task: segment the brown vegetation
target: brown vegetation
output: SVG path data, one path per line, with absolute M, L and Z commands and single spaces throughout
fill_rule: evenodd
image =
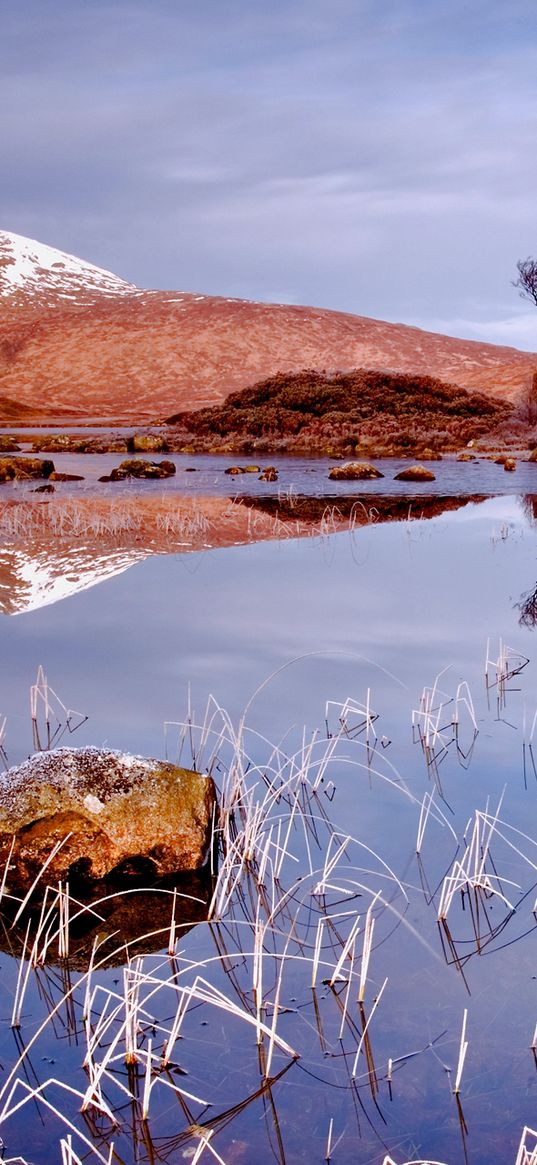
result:
M 471 393 L 431 377 L 359 369 L 329 374 L 309 369 L 293 374 L 280 373 L 245 390 L 230 394 L 222 405 L 173 415 L 168 422 L 178 426 L 189 449 L 232 449 L 243 453 L 276 451 L 333 455 L 360 452 L 374 456 L 416 453 L 421 449 L 432 458 L 439 449 L 455 449 L 492 431 L 510 416 L 511 406 L 478 393 Z

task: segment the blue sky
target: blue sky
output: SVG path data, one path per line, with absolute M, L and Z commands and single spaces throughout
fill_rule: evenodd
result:
M 0 0 L 0 126 L 2 226 L 78 254 L 142 285 L 319 305 L 537 350 L 537 312 L 520 300 L 511 285 L 517 259 L 537 252 L 537 6 L 533 0 L 488 0 L 186 0 Z

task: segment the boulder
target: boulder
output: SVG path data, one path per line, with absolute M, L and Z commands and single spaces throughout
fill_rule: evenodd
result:
M 457 460 L 459 462 L 468 462 L 475 461 L 476 459 L 474 454 L 465 452 L 463 452 L 458 455 Z
M 133 477 L 139 479 L 158 479 L 167 478 L 175 474 L 176 468 L 173 462 L 165 460 L 158 462 L 141 459 L 125 459 L 116 469 L 112 470 L 109 479 L 110 481 L 122 480 L 126 477 Z
M 19 767 L 11 769 L 0 778 L 0 867 L 7 861 L 14 834 L 15 842 L 8 879 L 23 887 L 31 884 L 57 843 L 62 843 L 46 872 L 47 882 L 67 879 L 89 882 L 109 877 L 143 873 L 152 878 L 203 867 L 209 852 L 216 795 L 212 778 L 163 761 L 134 756 L 110 750 L 61 748 L 36 754 Z
M 0 453 L 16 452 L 20 452 L 21 447 L 14 438 L 6 434 L 4 435 L 0 435 Z
M 528 459 L 529 462 L 536 462 L 537 460 L 537 448 L 536 448 L 532 450 Z
M 442 461 L 442 454 L 427 447 L 422 451 L 421 456 L 423 460 L 430 461 Z
M 123 480 L 127 480 L 127 472 L 118 468 L 114 468 L 109 475 L 104 475 L 99 477 L 99 482 L 106 482 Z
M 15 456 L 9 457 L 0 457 L 0 483 L 16 479 L 21 480 L 39 478 L 49 478 L 54 471 L 54 462 L 33 457 Z
M 63 434 L 45 434 L 33 440 L 32 447 L 33 451 L 85 453 L 127 452 L 127 442 L 125 438 L 106 436 L 93 437 L 61 433 Z
M 272 466 L 267 466 L 260 475 L 258 480 L 262 481 L 273 482 L 278 480 L 278 471 L 276 467 Z
M 512 472 L 516 470 L 516 462 L 515 458 L 510 457 L 506 457 L 504 464 L 504 470 L 507 471 Z
M 385 476 L 376 467 L 369 463 L 365 462 L 349 462 L 340 466 L 336 466 L 331 468 L 328 475 L 331 480 L 362 480 L 380 478 Z
M 127 444 L 129 452 L 157 453 L 168 451 L 168 444 L 163 436 L 154 434 L 143 434 L 137 433 L 128 439 Z
M 32 450 L 35 452 L 45 451 L 50 452 L 76 452 L 85 451 L 80 449 L 81 444 L 85 447 L 86 442 L 82 441 L 80 437 L 77 437 L 71 434 L 45 434 L 34 439 L 32 443 Z
M 46 484 L 40 486 L 35 488 L 32 492 L 37 493 L 55 493 L 55 486 L 47 482 Z
M 396 474 L 394 480 L 408 481 L 413 482 L 427 482 L 436 480 L 435 475 L 432 471 L 421 465 L 412 465 Z
M 242 467 L 234 465 L 235 466 L 228 467 L 224 472 L 228 475 L 241 475 L 246 471 Z

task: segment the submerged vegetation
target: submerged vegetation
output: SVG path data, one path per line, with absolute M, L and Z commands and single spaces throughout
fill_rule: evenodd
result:
M 493 432 L 510 418 L 513 410 L 511 405 L 480 393 L 471 393 L 455 385 L 427 376 L 359 369 L 343 372 L 325 372 L 308 369 L 298 373 L 279 373 L 242 391 L 231 393 L 222 404 L 192 412 L 180 412 L 168 418 L 168 423 L 178 426 L 184 433 L 185 442 L 200 451 L 207 448 L 245 453 L 258 452 L 334 453 L 392 455 L 456 449 Z

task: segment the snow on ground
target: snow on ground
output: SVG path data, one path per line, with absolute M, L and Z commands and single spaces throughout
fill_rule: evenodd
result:
M 50 292 L 63 299 L 76 300 L 82 292 L 98 293 L 104 295 L 134 294 L 139 290 L 136 286 L 107 271 L 76 257 L 34 240 L 10 232 L 0 231 L 0 296 L 7 297 L 21 290 L 29 296 Z

